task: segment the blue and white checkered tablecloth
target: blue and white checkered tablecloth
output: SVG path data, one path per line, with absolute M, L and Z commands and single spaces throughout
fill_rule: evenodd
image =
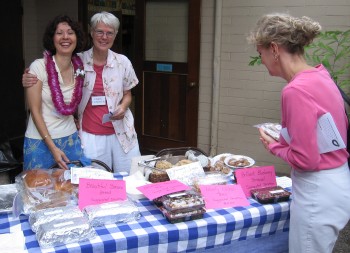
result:
M 137 252 L 189 252 L 204 249 L 212 249 L 217 246 L 228 245 L 233 242 L 237 241 L 241 241 L 272 236 L 279 233 L 287 233 L 289 229 L 289 208 L 290 202 L 282 202 L 274 204 L 261 205 L 252 199 L 249 199 L 251 205 L 246 207 L 242 207 L 219 209 L 209 209 L 204 215 L 203 219 L 189 221 L 173 224 L 169 223 L 163 215 L 151 201 L 144 199 L 137 202 L 142 217 L 137 221 L 128 223 L 114 224 L 94 228 L 99 236 L 95 239 L 83 242 L 70 244 L 58 247 L 46 249 L 41 249 L 36 239 L 35 234 L 30 228 L 27 216 L 22 215 L 18 218 L 13 218 L 12 215 L 4 214 L 0 214 L 0 233 L 10 233 L 19 223 L 25 238 L 25 252 L 65 252 L 126 252 L 130 253 Z

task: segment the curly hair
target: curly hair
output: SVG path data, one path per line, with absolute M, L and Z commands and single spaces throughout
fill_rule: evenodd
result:
M 288 14 L 273 13 L 275 14 L 268 14 L 261 17 L 247 39 L 250 43 L 261 46 L 266 48 L 270 46 L 271 42 L 274 42 L 286 48 L 289 53 L 296 54 L 304 54 L 304 47 L 312 43 L 313 39 L 319 35 L 321 31 L 321 25 L 317 22 L 308 17 L 304 16 L 300 18 L 291 16 Z
M 59 15 L 54 18 L 47 26 L 44 33 L 43 38 L 43 46 L 45 50 L 49 51 L 52 55 L 56 54 L 56 50 L 53 39 L 58 25 L 59 23 L 66 22 L 74 31 L 76 35 L 77 39 L 77 43 L 76 47 L 73 52 L 73 54 L 75 54 L 83 50 L 84 46 L 84 33 L 79 23 L 75 21 L 72 20 L 69 16 L 65 15 Z

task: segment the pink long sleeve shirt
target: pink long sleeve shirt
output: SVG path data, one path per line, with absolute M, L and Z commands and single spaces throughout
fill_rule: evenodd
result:
M 340 133 L 346 144 L 347 127 L 348 123 L 345 112 L 343 99 L 338 89 L 324 66 L 318 65 L 313 69 L 300 72 L 286 85 L 282 91 L 281 103 L 282 113 L 282 127 L 287 129 L 291 140 L 289 145 L 281 136 L 280 142 L 268 145 L 272 153 L 286 161 L 292 168 L 307 171 L 316 171 L 335 168 L 340 166 L 347 161 L 348 154 L 346 149 L 342 149 L 322 154 L 319 154 L 316 129 L 318 118 L 328 112 L 331 114 Z

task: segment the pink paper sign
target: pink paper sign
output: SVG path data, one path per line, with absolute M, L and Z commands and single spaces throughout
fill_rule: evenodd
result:
M 273 166 L 265 166 L 263 167 L 259 167 L 240 169 L 236 170 L 235 173 L 237 184 L 241 185 L 242 188 L 246 196 L 249 197 L 251 196 L 250 190 L 252 189 L 268 187 L 276 186 L 277 184 L 276 179 L 275 170 Z
M 91 205 L 95 205 L 110 202 L 122 200 L 126 200 L 127 196 L 126 195 L 126 185 L 124 180 L 92 179 L 80 178 L 79 183 L 79 196 L 78 203 L 81 210 L 86 206 Z
M 172 193 L 181 191 L 188 190 L 191 188 L 177 180 L 171 180 L 169 181 L 161 182 L 150 184 L 145 185 L 137 187 L 137 189 L 145 195 L 148 199 L 152 200 L 161 196 Z
M 250 205 L 240 185 L 234 185 L 199 185 L 201 193 L 205 201 L 205 207 L 208 209 L 222 208 L 231 207 L 242 206 L 246 206 Z

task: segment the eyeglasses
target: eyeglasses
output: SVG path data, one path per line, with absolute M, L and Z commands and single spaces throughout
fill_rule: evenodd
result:
M 103 37 L 105 34 L 107 38 L 111 38 L 114 37 L 115 33 L 111 32 L 105 32 L 101 30 L 94 30 L 95 33 L 97 37 Z

